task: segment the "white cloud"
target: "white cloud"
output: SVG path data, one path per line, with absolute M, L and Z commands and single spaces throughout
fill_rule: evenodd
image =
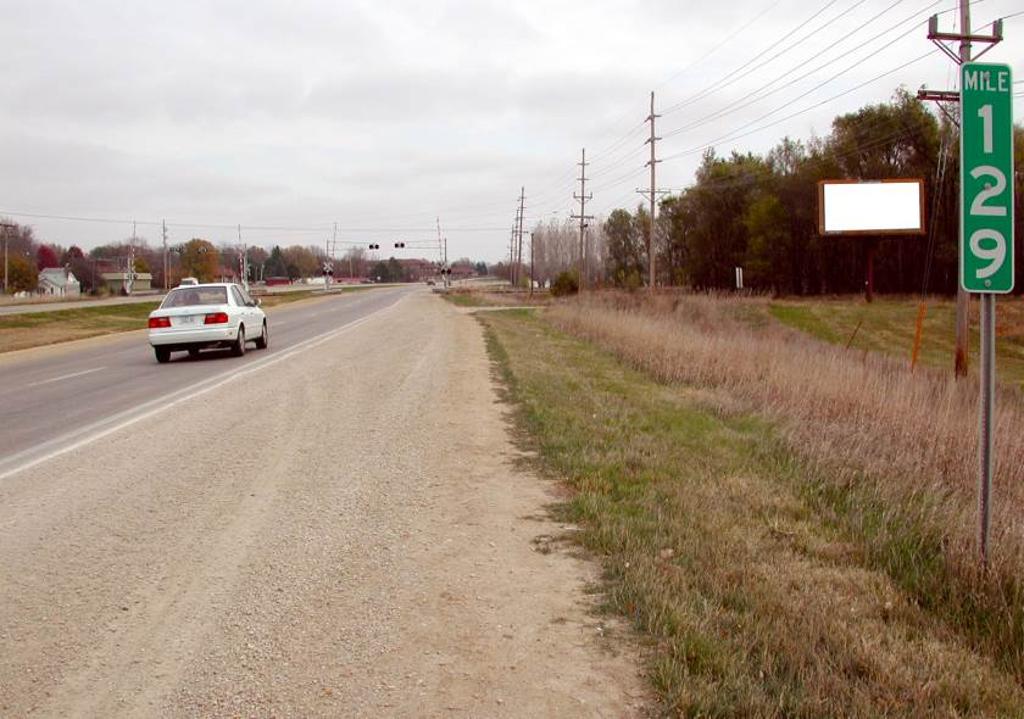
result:
M 451 254 L 501 258 L 519 187 L 526 184 L 530 218 L 569 210 L 579 148 L 588 146 L 598 189 L 594 208 L 608 209 L 646 181 L 627 174 L 643 164 L 647 93 L 656 87 L 661 108 L 709 88 L 814 11 L 799 0 L 744 0 L 730 3 L 628 2 L 614 0 L 545 2 L 316 0 L 203 2 L 0 0 L 0 40 L 6 60 L 0 75 L 0 210 L 260 225 L 394 227 L 430 227 L 439 213 L 445 226 L 497 227 L 498 231 L 451 232 Z M 664 140 L 659 155 L 700 147 L 778 107 L 761 125 L 849 88 L 928 50 L 921 11 L 919 30 L 863 59 L 852 71 L 799 101 L 794 97 L 860 56 L 856 54 L 784 91 Z M 857 27 L 891 3 L 871 0 L 770 64 L 763 58 L 740 80 L 689 103 L 658 121 L 666 133 L 748 97 L 786 69 L 811 66 L 871 37 Z M 888 98 L 897 85 L 944 87 L 953 67 L 939 54 L 822 107 L 720 148 L 764 150 L 786 134 L 797 137 L 827 132 L 833 115 Z M 126 234 L 120 226 L 35 221 L 39 235 L 59 242 L 71 234 L 89 246 Z M 1007 41 L 987 57 L 1021 66 L 1024 17 L 1006 22 Z M 699 154 L 659 165 L 660 184 L 676 188 L 690 181 Z M 974 9 L 977 23 L 1019 10 L 1017 0 L 990 0 Z M 897 7 L 870 26 L 878 31 L 918 10 L 922 4 Z M 771 10 L 718 50 L 715 46 L 767 9 Z M 848 6 L 838 5 L 807 27 L 808 31 Z M 820 49 L 822 60 L 807 62 Z

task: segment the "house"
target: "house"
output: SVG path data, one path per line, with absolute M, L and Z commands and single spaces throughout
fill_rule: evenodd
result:
M 115 272 L 105 272 L 101 273 L 101 278 L 103 286 L 115 293 L 120 294 L 129 294 L 129 273 L 122 271 Z M 152 273 L 135 272 L 131 287 L 131 292 L 150 291 L 152 283 Z
M 38 274 L 37 294 L 64 297 L 78 297 L 81 293 L 81 284 L 74 274 L 63 268 L 46 268 Z

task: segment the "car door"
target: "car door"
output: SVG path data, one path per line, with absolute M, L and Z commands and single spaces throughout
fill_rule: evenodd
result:
M 258 336 L 262 330 L 262 326 L 264 321 L 265 315 L 256 302 L 248 293 L 244 288 L 240 286 L 239 290 L 242 297 L 250 311 L 253 330 L 253 337 Z
M 233 303 L 236 307 L 236 311 L 239 318 L 240 323 L 244 325 L 247 340 L 251 339 L 255 336 L 253 328 L 253 319 L 251 315 L 251 309 L 245 301 L 238 285 L 231 285 L 231 292 Z

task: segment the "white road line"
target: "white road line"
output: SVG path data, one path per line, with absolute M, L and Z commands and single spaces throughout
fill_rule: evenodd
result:
M 0 462 L 0 481 L 96 441 L 127 427 L 251 374 L 258 372 L 332 339 L 366 322 L 375 316 L 393 309 L 406 297 L 402 295 L 394 303 L 339 327 L 303 341 L 282 352 L 251 363 L 241 369 L 231 369 L 184 389 L 175 391 L 84 427 L 12 455 Z
M 32 383 L 24 386 L 27 388 L 36 387 L 89 374 L 105 369 L 105 366 L 98 367 L 68 374 Z

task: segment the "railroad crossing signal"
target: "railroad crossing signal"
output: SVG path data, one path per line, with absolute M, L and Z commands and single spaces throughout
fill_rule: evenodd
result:
M 965 291 L 979 293 L 1010 293 L 1014 288 L 1013 144 L 1012 98 L 1013 88 L 1010 66 L 1004 64 L 964 63 L 961 68 L 961 213 L 960 282 Z

